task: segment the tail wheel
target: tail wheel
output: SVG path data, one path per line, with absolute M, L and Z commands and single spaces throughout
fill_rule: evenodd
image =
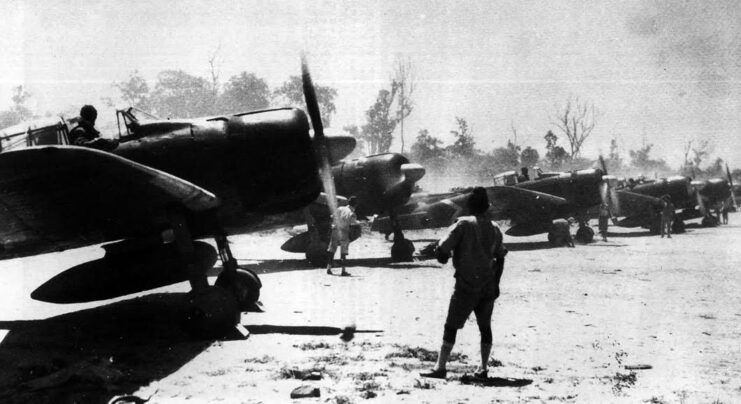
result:
M 192 292 L 187 295 L 186 307 L 183 315 L 184 327 L 192 334 L 198 337 L 207 339 L 218 338 L 224 335 L 240 322 L 240 312 L 236 298 L 230 293 L 222 288 L 212 286 L 198 292 Z
M 584 244 L 592 242 L 594 237 L 594 231 L 591 227 L 585 226 L 581 226 L 577 231 L 575 236 L 576 240 Z
M 261 282 L 256 274 L 250 270 L 239 268 L 234 272 L 222 271 L 217 278 L 215 285 L 227 291 L 235 298 L 240 311 L 249 311 L 252 306 L 259 300 L 260 294 Z

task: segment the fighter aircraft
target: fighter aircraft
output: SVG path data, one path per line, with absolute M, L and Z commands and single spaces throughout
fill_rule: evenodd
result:
M 624 185 L 617 190 L 616 201 L 612 212 L 614 216 L 623 218 L 614 220 L 614 224 L 624 227 L 647 227 L 654 233 L 658 233 L 660 224 L 660 217 L 658 213 L 662 206 L 661 198 L 665 196 L 669 197 L 678 212 L 673 223 L 672 232 L 679 233 L 684 231 L 685 225 L 684 221 L 701 217 L 703 226 L 714 226 L 718 224 L 717 218 L 712 216 L 711 209 L 717 207 L 723 201 L 732 196 L 731 189 L 732 180 L 729 174 L 729 179 L 715 178 L 703 181 L 693 181 L 690 177 L 678 176 L 664 178 L 649 182 Z
M 199 119 L 139 122 L 131 111 L 121 111 L 119 117 L 120 144 L 110 152 L 67 145 L 67 127 L 61 124 L 28 129 L 25 133 L 25 147 L 0 153 L 0 238 L 2 257 L 21 256 L 106 242 L 104 257 L 67 270 L 39 287 L 31 294 L 34 299 L 59 303 L 105 299 L 187 279 L 193 289 L 188 295 L 185 319 L 191 330 L 200 335 L 222 334 L 238 324 L 240 311 L 256 310 L 261 284 L 255 272 L 240 268 L 231 253 L 227 236 L 243 228 L 246 213 L 261 215 L 296 210 L 317 199 L 323 185 L 331 206 L 335 196 L 329 165 L 352 150 L 349 139 L 330 139 L 324 136 L 319 110 L 307 65 L 302 58 L 302 74 L 308 114 L 315 132 L 312 140 L 307 114 L 298 109 L 286 108 Z M 215 263 L 217 254 L 224 266 L 213 287 L 209 284 L 205 273 Z M 217 249 L 195 239 L 214 238 Z M 13 141 L 17 134 L 3 137 L 5 144 Z M 105 290 L 104 284 L 116 290 Z
M 595 232 L 589 227 L 588 222 L 591 208 L 603 202 L 610 203 L 610 187 L 615 187 L 617 179 L 608 175 L 604 169 L 587 169 L 565 173 L 548 173 L 533 179 L 523 179 L 513 171 L 502 173 L 493 178 L 496 185 L 486 188 L 492 205 L 488 213 L 493 220 L 510 220 L 511 227 L 505 233 L 512 236 L 525 236 L 548 232 L 550 241 L 554 236 L 551 231 L 553 219 L 575 217 L 580 225 L 576 235 L 577 239 L 583 242 L 591 242 Z M 453 223 L 458 216 L 467 214 L 466 199 L 469 192 L 460 192 L 451 197 L 432 196 L 436 201 L 421 201 L 409 209 L 409 213 L 399 216 L 398 220 L 402 228 L 432 228 L 448 226 Z M 383 233 L 388 233 L 388 220 L 383 217 L 374 222 L 373 229 Z
M 341 162 L 331 168 L 338 195 L 357 197 L 356 215 L 360 218 L 366 218 L 378 214 L 386 214 L 390 218 L 391 230 L 395 235 L 394 242 L 391 249 L 391 257 L 396 261 L 410 261 L 414 250 L 413 244 L 404 238 L 401 227 L 396 224 L 397 210 L 407 203 L 417 181 L 423 177 L 425 172 L 424 167 L 409 162 L 407 158 L 397 153 L 385 153 Z M 328 262 L 327 245 L 329 241 L 331 219 L 323 197 L 305 209 L 305 214 L 308 230 L 288 240 L 281 248 L 286 251 L 306 254 L 307 259 L 314 265 L 323 266 Z M 355 240 L 359 234 L 352 235 L 351 240 Z

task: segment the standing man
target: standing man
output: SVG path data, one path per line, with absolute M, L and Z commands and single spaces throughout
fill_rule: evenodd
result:
M 337 208 L 338 217 L 336 222 L 338 227 L 333 226 L 328 250 L 329 260 L 327 266 L 327 274 L 332 275 L 332 262 L 338 246 L 340 246 L 341 252 L 341 263 L 342 269 L 341 276 L 350 276 L 345 267 L 345 259 L 349 252 L 350 232 L 351 226 L 357 226 L 358 224 L 355 212 L 355 207 L 357 204 L 357 197 L 351 196 L 348 200 L 348 205 Z
M 447 235 L 440 241 L 436 253 L 438 261 L 445 264 L 452 253 L 455 272 L 455 288 L 450 300 L 447 317 L 445 323 L 442 344 L 436 365 L 432 371 L 420 374 L 419 376 L 444 379 L 447 373 L 446 364 L 455 342 L 457 331 L 462 328 L 471 312 L 475 313 L 481 337 L 481 365 L 474 375 L 478 378 L 486 378 L 488 361 L 492 346 L 491 318 L 495 299 L 499 296 L 499 283 L 503 272 L 504 258 L 507 252 L 502 243 L 502 233 L 486 215 L 489 205 L 488 197 L 484 188 L 477 186 L 469 196 L 467 203 L 472 216 L 459 217 L 456 223 L 448 229 Z
M 94 128 L 97 117 L 97 110 L 91 105 L 84 105 L 80 111 L 80 119 L 76 127 L 71 130 L 69 134 L 69 144 L 71 145 L 88 147 L 102 150 L 109 151 L 117 147 L 118 142 L 114 140 L 99 138 L 100 132 Z
M 660 231 L 661 235 L 661 238 L 663 238 L 666 231 L 667 238 L 671 238 L 671 234 L 673 217 L 675 213 L 675 208 L 668 195 L 664 195 L 662 198 L 663 202 L 663 207 L 661 213 L 661 227 Z
M 721 211 L 722 220 L 722 224 L 728 224 L 728 213 L 730 209 L 728 200 L 726 200 L 722 202 Z
M 602 203 L 599 210 L 598 227 L 599 231 L 602 236 L 604 242 L 607 242 L 608 223 L 610 215 L 609 207 L 606 203 Z

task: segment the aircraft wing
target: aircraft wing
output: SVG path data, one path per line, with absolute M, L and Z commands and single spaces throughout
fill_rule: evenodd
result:
M 494 220 L 509 220 L 516 224 L 546 221 L 550 224 L 551 220 L 559 216 L 559 213 L 569 206 L 568 201 L 564 198 L 545 193 L 517 187 L 507 186 L 495 186 L 487 188 L 487 192 L 492 205 L 490 212 Z
M 0 154 L 0 242 L 2 246 L 2 256 L 14 256 L 66 248 L 143 234 L 155 230 L 156 220 L 167 206 L 178 205 L 194 213 L 219 206 L 219 199 L 212 193 L 178 177 L 109 153 L 88 148 L 64 146 L 48 146 L 9 151 Z
M 656 197 L 623 190 L 619 190 L 617 193 L 618 201 L 618 212 L 616 212 L 618 216 L 630 217 L 641 216 L 648 216 L 651 214 L 651 210 L 654 210 L 662 206 L 661 199 Z

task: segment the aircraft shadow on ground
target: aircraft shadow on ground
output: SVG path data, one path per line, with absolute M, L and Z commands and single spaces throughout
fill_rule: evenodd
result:
M 258 335 L 263 334 L 281 334 L 300 335 L 323 336 L 331 336 L 335 335 L 339 336 L 347 333 L 347 330 L 336 327 L 322 326 L 296 326 L 274 325 L 246 325 L 245 327 L 251 332 L 249 333 Z M 383 332 L 383 330 L 352 330 L 352 334 L 367 333 L 378 334 Z
M 553 246 L 547 241 L 540 241 L 536 242 L 507 242 L 503 245 L 510 251 L 526 251 L 535 250 L 557 248 L 561 248 Z
M 610 238 L 627 238 L 646 237 L 650 237 L 654 236 L 649 230 L 641 231 L 626 232 L 614 233 L 608 232 L 607 236 L 609 241 Z
M 256 264 L 240 263 L 240 266 L 254 270 L 258 274 L 311 270 L 324 269 L 312 265 L 303 259 L 287 259 L 285 260 L 258 260 Z M 368 267 L 375 268 L 380 267 L 396 269 L 413 269 L 423 267 L 428 267 L 429 265 L 423 261 L 401 262 L 395 262 L 389 257 L 381 258 L 368 258 L 346 259 L 346 268 L 359 267 Z M 221 266 L 217 266 L 209 271 L 209 276 L 217 275 L 221 270 Z M 336 269 L 339 265 L 339 260 L 334 260 L 334 266 Z M 243 262 L 248 260 L 239 260 Z
M 534 381 L 531 379 L 508 378 L 494 377 L 489 377 L 485 379 L 475 378 L 469 375 L 465 375 L 461 377 L 460 382 L 463 384 L 471 384 L 480 386 L 495 387 L 521 387 L 529 385 Z
M 70 313 L 42 320 L 0 322 L 0 328 L 8 331 L 0 346 L 0 401 L 45 403 L 70 402 L 107 402 L 115 396 L 129 394 L 176 371 L 206 349 L 214 340 L 198 340 L 186 332 L 180 323 L 185 294 L 163 293 L 118 302 L 101 307 Z

